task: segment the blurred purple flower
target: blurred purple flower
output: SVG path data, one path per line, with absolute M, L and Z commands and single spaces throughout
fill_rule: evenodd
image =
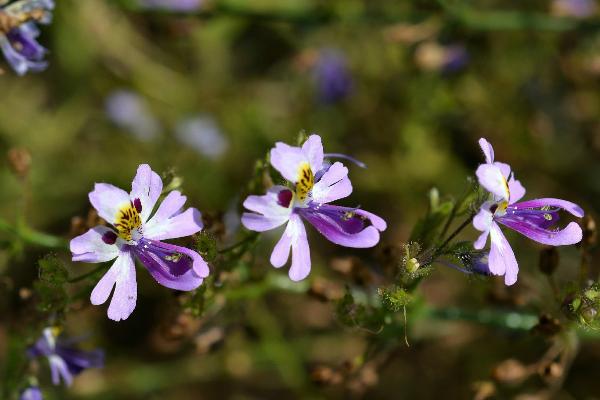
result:
M 554 13 L 558 15 L 579 18 L 585 18 L 594 15 L 597 11 L 597 4 L 595 0 L 554 0 L 552 4 L 552 9 Z
M 48 65 L 44 58 L 47 50 L 38 43 L 37 38 L 40 33 L 36 24 L 49 24 L 52 18 L 51 10 L 55 7 L 53 0 L 21 0 L 0 7 L 0 47 L 6 60 L 18 75 L 23 76 L 29 71 L 38 72 L 46 69 Z
M 559 230 L 553 227 L 559 219 L 559 211 L 564 210 L 577 217 L 583 217 L 584 211 L 576 204 L 563 200 L 551 198 L 545 198 L 521 202 L 517 202 L 525 195 L 525 190 L 519 181 L 515 179 L 510 166 L 506 164 L 494 161 L 494 152 L 490 143 L 482 138 L 479 143 L 485 155 L 486 163 L 479 166 L 476 172 L 480 185 L 490 193 L 490 200 L 485 202 L 473 220 L 473 224 L 476 229 L 483 232 L 474 244 L 475 249 L 483 249 L 489 235 L 491 243 L 489 257 L 489 269 L 492 275 L 504 275 L 506 285 L 511 285 L 516 282 L 518 273 L 518 265 L 510 245 L 503 234 L 498 223 L 518 232 L 535 241 L 544 244 L 554 246 L 575 244 L 582 240 L 582 231 L 579 225 L 574 222 L 569 223 L 566 228 Z
M 347 61 L 342 52 L 336 50 L 328 49 L 320 52 L 316 63 L 314 69 L 318 98 L 321 102 L 330 104 L 338 102 L 350 95 L 353 89 L 353 80 L 347 65 Z
M 464 68 L 467 64 L 469 60 L 469 56 L 467 52 L 465 47 L 461 45 L 450 45 L 445 48 L 445 57 L 444 62 L 442 66 L 442 71 L 446 73 L 451 73 L 459 71 Z
M 80 340 L 58 340 L 59 329 L 55 328 L 46 328 L 35 344 L 28 349 L 27 353 L 29 358 L 43 357 L 47 358 L 50 366 L 52 381 L 54 385 L 59 385 L 61 379 L 68 386 L 72 385 L 73 377 L 88 368 L 101 368 L 104 364 L 104 352 L 98 349 L 93 351 L 83 351 L 73 347 Z M 38 397 L 29 397 L 33 399 L 41 398 L 41 392 L 36 388 L 31 388 L 30 396 L 40 396 Z
M 31 386 L 22 391 L 20 395 L 19 400 L 43 400 L 43 396 L 41 390 L 36 386 Z
M 185 237 L 199 232 L 203 227 L 200 212 L 194 208 L 182 209 L 187 199 L 178 191 L 172 191 L 167 195 L 151 218 L 149 218 L 163 190 L 162 180 L 147 164 L 139 165 L 130 193 L 107 183 L 97 183 L 94 189 L 89 195 L 90 201 L 101 217 L 114 227 L 98 226 L 71 240 L 70 246 L 73 261 L 96 263 L 116 260 L 108 271 L 101 279 L 91 293 L 91 304 L 100 305 L 107 301 L 114 287 L 114 293 L 108 309 L 108 318 L 117 321 L 127 319 L 135 308 L 137 296 L 137 287 L 134 257 L 138 259 L 159 284 L 175 290 L 188 291 L 196 289 L 209 274 L 208 266 L 198 253 L 187 248 L 161 242 L 161 240 Z
M 425 70 L 432 71 L 440 71 L 447 74 L 458 72 L 464 68 L 469 63 L 469 55 L 465 47 L 461 44 L 441 45 L 433 41 L 427 41 L 418 46 L 415 53 L 415 60 L 418 65 Z
M 205 0 L 140 0 L 141 6 L 145 8 L 155 9 L 172 10 L 170 11 L 184 12 L 195 11 L 201 8 Z
M 227 139 L 223 135 L 216 122 L 212 117 L 199 115 L 195 117 L 186 119 L 179 122 L 175 129 L 175 135 L 182 143 L 190 147 L 202 155 L 214 159 L 220 158 L 227 149 L 228 145 Z
M 345 247 L 364 248 L 373 247 L 379 242 L 380 232 L 386 229 L 386 222 L 378 216 L 357 208 L 335 206 L 327 203 L 349 196 L 353 189 L 348 176 L 348 170 L 341 162 L 336 162 L 332 165 L 325 164 L 321 138 L 317 135 L 311 135 L 302 147 L 292 147 L 279 141 L 271 151 L 270 158 L 272 166 L 280 172 L 283 177 L 295 185 L 294 190 L 284 186 L 273 186 L 265 196 L 248 196 L 242 205 L 250 211 L 243 214 L 242 223 L 248 229 L 260 232 L 271 230 L 287 223 L 282 237 L 273 250 L 270 260 L 272 265 L 278 269 L 287 263 L 291 247 L 292 253 L 292 261 L 289 275 L 292 280 L 297 281 L 304 279 L 309 273 L 311 268 L 310 252 L 306 233 L 302 218 L 308 221 L 323 235 L 332 242 Z
M 133 134 L 140 140 L 146 141 L 151 140 L 157 136 L 160 130 L 160 124 L 148 109 L 141 96 L 133 92 L 125 90 L 119 90 L 112 93 L 106 98 L 105 105 L 105 110 L 108 117 L 113 123 L 122 129 Z

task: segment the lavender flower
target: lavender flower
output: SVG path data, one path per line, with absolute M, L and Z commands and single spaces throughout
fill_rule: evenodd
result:
M 227 140 L 223 135 L 215 120 L 208 116 L 201 115 L 180 121 L 177 125 L 175 131 L 176 137 L 184 144 L 190 147 L 202 155 L 212 159 L 218 159 L 227 150 L 228 144 Z
M 67 386 L 71 386 L 74 376 L 89 368 L 101 368 L 104 364 L 104 355 L 103 351 L 98 349 L 93 351 L 82 351 L 73 346 L 80 340 L 58 340 L 59 329 L 55 328 L 46 328 L 41 336 L 34 345 L 29 348 L 27 353 L 29 358 L 43 357 L 47 358 L 50 366 L 52 381 L 54 385 L 59 385 L 61 379 Z M 38 388 L 30 388 L 29 394 L 31 399 L 41 399 L 41 393 Z M 21 398 L 27 399 L 27 397 L 23 397 L 27 391 L 25 391 Z
M 419 45 L 415 53 L 415 60 L 418 65 L 425 70 L 432 71 L 439 71 L 445 74 L 449 74 L 457 72 L 463 69 L 467 64 L 469 60 L 469 55 L 466 48 L 460 44 L 442 45 L 432 41 L 429 41 Z
M 199 254 L 187 248 L 161 242 L 161 240 L 185 237 L 198 232 L 203 228 L 200 212 L 192 207 L 182 212 L 186 197 L 176 190 L 167 195 L 151 218 L 150 217 L 163 189 L 162 180 L 147 164 L 139 166 L 129 194 L 121 189 L 107 183 L 97 183 L 94 189 L 89 195 L 90 201 L 97 211 L 100 217 L 111 223 L 112 227 L 98 226 L 73 239 L 70 244 L 73 260 L 94 263 L 116 260 L 91 293 L 91 302 L 95 305 L 104 304 L 115 286 L 114 294 L 108 309 L 108 318 L 117 321 L 127 319 L 136 307 L 137 289 L 134 257 L 138 259 L 159 284 L 172 289 L 187 291 L 196 289 L 209 274 L 208 266 Z
M 589 17 L 593 15 L 597 12 L 597 5 L 596 1 L 592 0 L 554 0 L 552 4 L 552 10 L 556 15 L 572 17 L 577 18 L 585 18 Z
M 105 101 L 105 108 L 107 116 L 114 124 L 128 132 L 130 132 L 140 140 L 147 141 L 154 139 L 158 134 L 160 130 L 160 124 L 148 109 L 142 98 L 137 94 L 133 92 L 125 90 L 119 90 L 110 94 Z
M 490 200 L 485 202 L 474 219 L 473 224 L 476 229 L 483 232 L 474 244 L 475 249 L 483 249 L 490 235 L 491 244 L 489 256 L 489 269 L 492 275 L 504 275 L 506 285 L 512 285 L 517 281 L 518 265 L 511 247 L 499 227 L 498 223 L 518 232 L 539 243 L 554 246 L 575 244 L 582 240 L 582 231 L 579 225 L 574 222 L 569 223 L 563 230 L 552 228 L 559 219 L 559 211 L 564 210 L 577 217 L 583 217 L 584 211 L 576 204 L 563 200 L 551 198 L 545 198 L 521 202 L 517 202 L 525 195 L 525 190 L 519 181 L 515 179 L 509 165 L 494 161 L 494 152 L 490 143 L 482 138 L 479 143 L 485 155 L 486 163 L 479 166 L 476 172 L 480 185 L 490 192 Z
M 4 6 L 0 5 L 0 47 L 6 60 L 18 75 L 23 76 L 29 71 L 38 72 L 47 68 L 47 63 L 44 59 L 47 50 L 38 43 L 37 38 L 40 33 L 35 23 L 46 24 L 50 23 L 52 16 L 51 11 L 54 7 L 54 0 L 19 0 Z
M 335 103 L 344 99 L 352 92 L 353 85 L 352 78 L 348 69 L 346 59 L 342 53 L 338 51 L 329 49 L 321 51 L 315 67 L 315 77 L 318 95 L 319 100 L 324 103 Z
M 297 281 L 304 279 L 309 273 L 311 268 L 310 252 L 305 229 L 302 219 L 306 220 L 330 241 L 342 246 L 360 248 L 374 247 L 379 241 L 380 232 L 386 229 L 386 222 L 378 216 L 357 208 L 335 206 L 327 203 L 349 196 L 352 191 L 352 185 L 347 175 L 349 170 L 339 161 L 329 166 L 325 163 L 321 138 L 317 135 L 311 135 L 302 147 L 293 147 L 280 142 L 272 149 L 270 157 L 273 167 L 279 171 L 284 178 L 294 185 L 293 189 L 283 186 L 274 186 L 264 196 L 249 196 L 244 202 L 244 207 L 251 211 L 243 214 L 242 223 L 248 229 L 261 232 L 271 230 L 285 224 L 286 228 L 270 257 L 271 264 L 278 269 L 287 263 L 291 247 L 292 253 L 292 261 L 289 275 L 292 280 Z
M 36 386 L 30 386 L 21 392 L 19 399 L 20 400 L 43 400 L 43 398 L 41 390 Z
M 141 6 L 145 8 L 154 9 L 160 9 L 173 11 L 180 12 L 186 12 L 199 10 L 203 3 L 203 0 L 140 0 Z

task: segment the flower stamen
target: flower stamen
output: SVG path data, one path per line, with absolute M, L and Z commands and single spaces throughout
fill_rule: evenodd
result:
M 114 225 L 118 232 L 118 236 L 124 240 L 129 242 L 133 240 L 133 236 L 132 234 L 134 230 L 141 228 L 142 222 L 140 214 L 142 208 L 139 199 L 136 199 L 130 202 L 131 203 L 121 209 L 117 214 L 116 221 Z

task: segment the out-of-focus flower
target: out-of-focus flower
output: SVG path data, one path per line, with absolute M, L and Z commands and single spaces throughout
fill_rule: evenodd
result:
M 53 0 L 20 0 L 0 7 L 0 47 L 6 60 L 18 75 L 24 75 L 29 71 L 38 72 L 47 68 L 47 62 L 43 60 L 47 50 L 36 41 L 40 31 L 35 24 L 49 24 L 52 18 Z
M 43 400 L 43 396 L 41 390 L 36 386 L 30 386 L 21 392 L 19 399 L 20 400 Z
M 430 71 L 440 71 L 444 73 L 451 73 L 458 72 L 466 66 L 469 60 L 469 56 L 465 47 L 459 44 L 447 45 L 441 45 L 433 41 L 425 42 L 418 46 L 415 55 L 415 61 L 422 69 Z
M 537 242 L 551 246 L 568 245 L 580 242 L 582 238 L 582 229 L 576 222 L 569 223 L 566 228 L 559 230 L 553 227 L 559 219 L 559 213 L 562 209 L 577 217 L 583 217 L 584 211 L 576 204 L 563 200 L 551 198 L 545 198 L 521 202 L 517 202 L 524 196 L 525 190 L 519 181 L 515 179 L 510 165 L 494 161 L 494 152 L 490 143 L 482 138 L 479 143 L 485 155 L 486 163 L 479 166 L 476 172 L 480 185 L 490 193 L 490 200 L 485 202 L 474 219 L 473 224 L 476 229 L 483 232 L 474 244 L 475 249 L 483 249 L 489 235 L 491 242 L 489 257 L 489 270 L 494 275 L 504 275 L 506 285 L 512 285 L 517 281 L 518 265 L 511 247 L 500 229 L 498 223 L 518 232 Z
M 131 133 L 140 140 L 147 141 L 156 137 L 160 130 L 160 124 L 152 114 L 140 96 L 133 92 L 125 90 L 119 90 L 112 93 L 106 98 L 105 105 L 105 110 L 108 117 L 111 121 L 122 129 Z
M 59 385 L 61 380 L 69 387 L 72 383 L 74 376 L 89 368 L 101 368 L 104 364 L 104 352 L 99 349 L 88 351 L 80 350 L 73 346 L 80 340 L 70 339 L 66 339 L 62 340 L 58 338 L 59 329 L 53 327 L 44 329 L 43 333 L 33 346 L 29 348 L 27 353 L 29 358 L 43 357 L 47 358 L 50 366 L 52 381 L 54 385 Z M 32 389 L 31 395 L 40 397 L 30 397 L 33 399 L 41 399 L 41 393 L 38 388 L 29 388 Z
M 94 189 L 89 195 L 90 201 L 101 217 L 114 227 L 98 226 L 71 240 L 70 246 L 73 261 L 96 263 L 117 259 L 91 292 L 91 303 L 97 305 L 105 303 L 115 286 L 114 294 L 108 309 L 108 318 L 117 321 L 127 319 L 135 308 L 137 296 L 135 264 L 134 258 L 138 258 L 158 283 L 168 288 L 185 291 L 196 289 L 209 274 L 208 266 L 198 253 L 187 248 L 161 242 L 161 240 L 185 237 L 199 232 L 203 227 L 200 212 L 194 208 L 182 209 L 187 199 L 179 191 L 172 191 L 165 198 L 151 218 L 150 217 L 163 188 L 162 180 L 147 164 L 139 165 L 130 193 L 107 183 L 97 183 Z
M 314 69 L 314 73 L 319 101 L 326 103 L 335 103 L 340 101 L 347 97 L 353 91 L 353 84 L 352 77 L 348 68 L 346 59 L 342 52 L 331 49 L 327 49 L 321 51 L 315 64 Z
M 342 246 L 358 248 L 374 247 L 379 241 L 380 232 L 386 229 L 386 222 L 378 216 L 358 208 L 341 207 L 327 204 L 336 200 L 349 196 L 353 189 L 348 176 L 348 170 L 340 161 L 328 166 L 325 162 L 321 138 L 317 135 L 311 135 L 302 147 L 295 147 L 279 142 L 271 151 L 270 156 L 271 164 L 293 185 L 293 189 L 283 186 L 273 186 L 265 196 L 249 196 L 244 202 L 244 207 L 250 211 L 243 214 L 242 222 L 246 228 L 259 232 L 271 230 L 285 224 L 286 229 L 273 251 L 270 260 L 272 265 L 278 268 L 287 263 L 291 247 L 292 255 L 292 263 L 288 274 L 293 281 L 303 280 L 309 273 L 311 268 L 310 252 L 306 233 L 302 218 L 308 221 L 323 235 L 332 242 Z
M 140 5 L 145 8 L 154 9 L 161 9 L 182 12 L 196 11 L 196 10 L 200 9 L 204 2 L 204 0 L 140 0 Z
M 222 133 L 215 120 L 210 116 L 200 115 L 195 117 L 182 120 L 177 125 L 175 131 L 176 137 L 184 144 L 190 147 L 202 155 L 212 159 L 217 159 L 222 156 L 228 147 L 228 142 Z
M 559 16 L 565 16 L 577 18 L 586 18 L 596 14 L 598 9 L 597 4 L 595 0 L 553 0 L 551 8 L 553 14 Z

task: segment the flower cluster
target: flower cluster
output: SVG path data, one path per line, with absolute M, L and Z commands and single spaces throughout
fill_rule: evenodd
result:
M 53 0 L 19 0 L 4 6 L 0 6 L 0 47 L 6 60 L 18 75 L 23 75 L 30 71 L 34 72 L 43 71 L 47 66 L 47 62 L 43 60 L 47 50 L 38 43 L 37 38 L 40 33 L 37 24 L 47 24 L 51 21 L 54 4 Z

